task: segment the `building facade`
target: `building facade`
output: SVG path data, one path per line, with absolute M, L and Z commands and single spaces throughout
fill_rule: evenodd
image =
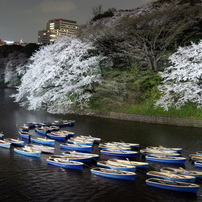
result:
M 74 34 L 78 31 L 79 27 L 76 23 L 76 21 L 69 20 L 63 19 L 51 19 L 53 20 L 49 20 L 46 26 L 46 29 L 38 31 L 38 44 L 47 44 L 55 41 L 58 37 Z

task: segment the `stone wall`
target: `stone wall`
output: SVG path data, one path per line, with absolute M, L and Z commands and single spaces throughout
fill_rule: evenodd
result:
M 89 113 L 93 116 L 97 116 L 98 117 L 115 119 L 132 121 L 150 123 L 160 124 L 171 125 L 181 126 L 196 127 L 202 127 L 202 119 L 195 119 L 189 118 L 175 117 L 163 116 L 151 115 L 137 114 L 133 114 L 117 112 L 111 112 L 94 110 Z

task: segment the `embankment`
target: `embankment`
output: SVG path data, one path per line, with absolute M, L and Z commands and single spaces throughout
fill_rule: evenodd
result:
M 114 119 L 124 120 L 140 122 L 151 123 L 169 125 L 181 126 L 194 127 L 202 127 L 202 119 L 196 119 L 179 117 L 161 116 L 154 115 L 138 114 L 133 114 L 117 112 L 102 111 L 96 110 L 94 110 L 90 112 L 91 116 L 93 116 L 105 118 L 109 118 Z

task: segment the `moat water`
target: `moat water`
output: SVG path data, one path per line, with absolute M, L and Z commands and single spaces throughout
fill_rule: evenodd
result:
M 42 154 L 40 159 L 24 156 L 14 153 L 13 148 L 9 149 L 0 148 L 0 201 L 5 202 L 31 201 L 36 202 L 40 201 L 47 202 L 58 201 L 56 202 L 69 201 L 92 202 L 121 201 L 125 202 L 130 201 L 160 201 L 158 202 L 167 201 L 202 201 L 202 179 L 195 182 L 201 186 L 197 194 L 193 194 L 170 191 L 149 187 L 145 184 L 146 174 L 149 170 L 158 170 L 165 165 L 156 163 L 149 166 L 148 170 L 141 170 L 137 171 L 137 177 L 135 181 L 128 181 L 111 179 L 92 175 L 89 168 L 95 167 L 96 163 L 88 165 L 81 171 L 65 169 L 48 165 L 46 160 L 50 154 Z M 62 119 L 75 119 L 75 127 L 67 127 L 62 129 L 75 132 L 75 135 L 90 135 L 101 138 L 103 142 L 112 141 L 120 141 L 138 143 L 140 144 L 140 149 L 149 146 L 156 146 L 161 145 L 169 147 L 183 147 L 182 155 L 187 158 L 185 169 L 198 170 L 188 158 L 189 154 L 202 150 L 202 128 L 196 128 L 169 126 L 107 119 L 89 116 L 71 115 L 51 115 L 44 111 L 27 111 L 16 103 L 13 103 L 13 99 L 9 97 L 14 91 L 13 89 L 1 89 L 0 91 L 1 116 L 0 114 L 0 130 L 8 137 L 19 138 L 18 131 L 18 127 L 27 122 L 35 122 L 50 121 Z M 55 146 L 55 153 L 60 155 L 63 151 L 59 150 L 59 141 Z M 99 150 L 96 144 L 92 152 L 99 154 Z M 139 154 L 137 160 L 146 161 Z M 38 136 L 33 129 L 31 132 L 33 136 Z M 99 157 L 103 160 L 109 157 L 103 156 Z

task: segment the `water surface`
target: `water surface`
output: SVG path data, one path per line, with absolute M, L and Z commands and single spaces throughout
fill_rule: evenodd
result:
M 90 168 L 96 166 L 95 163 L 84 167 L 83 171 L 70 170 L 47 165 L 46 160 L 49 155 L 43 153 L 40 159 L 22 156 L 13 152 L 13 148 L 9 149 L 0 148 L 0 201 L 16 201 L 41 201 L 45 202 L 56 201 L 122 201 L 188 201 L 202 201 L 202 187 L 196 195 L 187 193 L 180 193 L 149 187 L 145 183 L 147 170 L 137 171 L 137 177 L 135 181 L 123 181 L 95 176 L 90 173 Z M 1 107 L 0 124 L 0 131 L 4 131 L 5 137 L 19 138 L 17 128 L 27 122 L 34 122 L 51 121 L 61 119 L 74 119 L 76 122 L 74 127 L 67 127 L 63 129 L 73 131 L 77 135 L 90 135 L 102 138 L 103 141 L 120 141 L 138 143 L 141 145 L 140 149 L 149 146 L 156 146 L 161 145 L 169 147 L 182 147 L 183 151 L 182 155 L 188 158 L 188 155 L 197 151 L 202 150 L 202 128 L 196 128 L 169 126 L 133 122 L 107 119 L 89 116 L 63 115 L 53 115 L 49 114 L 44 111 L 27 111 L 21 107 L 19 107 L 17 103 L 13 103 L 13 99 L 8 96 L 15 91 L 11 89 L 0 89 L 0 103 Z M 198 170 L 188 159 L 184 167 L 187 169 Z M 150 164 L 149 170 L 157 170 L 165 165 L 159 164 Z M 59 149 L 59 143 L 57 141 L 55 154 L 61 154 L 63 151 Z M 93 153 L 100 153 L 96 144 Z M 140 155 L 137 160 L 145 161 Z M 196 182 L 202 186 L 202 179 Z M 32 130 L 31 133 L 35 136 L 39 136 Z M 110 157 L 100 156 L 103 160 Z

